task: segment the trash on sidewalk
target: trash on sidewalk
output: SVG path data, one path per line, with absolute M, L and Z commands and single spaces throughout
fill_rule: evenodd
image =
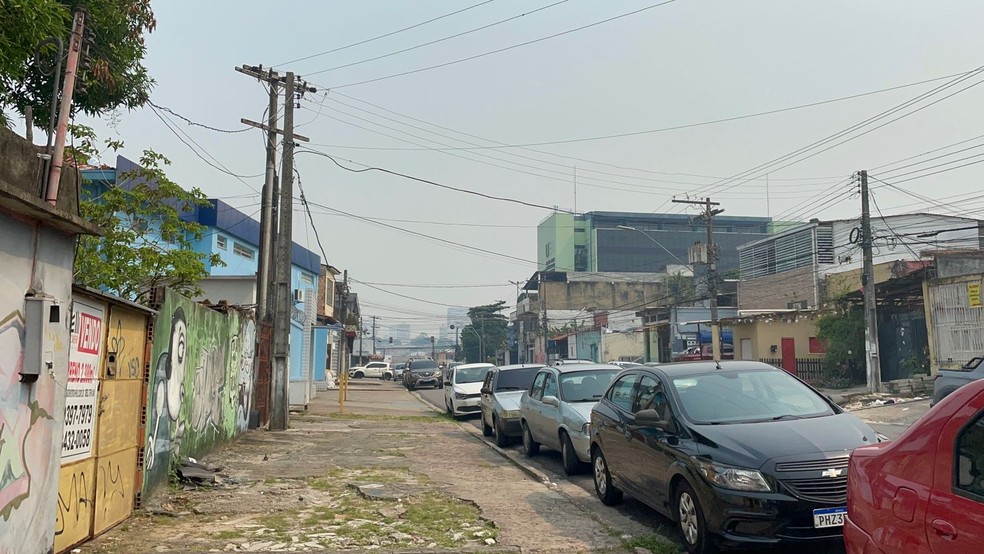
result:
M 193 458 L 185 458 L 179 465 L 177 469 L 177 473 L 180 480 L 184 483 L 196 486 L 207 485 L 213 485 L 220 482 L 217 475 L 221 468 L 217 468 L 213 469 L 199 463 Z

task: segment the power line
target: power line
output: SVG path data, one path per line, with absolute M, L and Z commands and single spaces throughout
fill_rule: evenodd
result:
M 282 66 L 322 56 L 378 40 L 414 29 L 445 18 L 462 13 L 492 2 L 494 0 L 486 0 L 478 3 L 419 23 L 377 36 L 352 43 L 314 54 L 276 64 L 276 66 Z
M 450 304 L 427 300 L 391 291 L 355 279 L 350 276 L 350 279 L 354 282 L 359 283 L 370 288 L 399 297 L 412 300 L 419 302 L 446 307 L 468 308 L 469 306 Z
M 480 31 L 509 22 L 522 17 L 536 13 L 567 2 L 569 0 L 560 0 L 552 4 L 500 20 L 489 24 L 413 46 L 384 54 L 367 58 L 321 70 L 306 73 L 307 76 L 317 75 L 374 61 L 386 58 L 435 44 L 463 36 Z
M 338 89 L 376 82 L 458 64 L 476 59 L 559 37 L 603 24 L 640 13 L 647 10 L 673 3 L 676 0 L 666 0 L 659 3 L 650 5 L 642 8 L 561 32 L 490 51 L 430 66 L 351 83 L 330 87 L 321 87 L 323 88 Z
M 185 121 L 188 125 L 201 127 L 210 130 L 221 133 L 232 134 L 242 133 L 253 129 L 250 127 L 246 127 L 239 129 L 231 130 L 218 128 L 194 121 L 176 112 L 169 108 L 157 105 L 153 101 L 147 100 L 147 104 L 157 109 L 168 113 Z
M 414 284 L 392 283 L 370 283 L 366 282 L 363 284 L 370 284 L 380 286 L 415 288 L 439 288 L 443 289 L 464 288 L 492 288 L 514 286 L 510 283 L 486 284 Z
M 340 168 L 351 172 L 358 173 L 372 171 L 376 171 L 408 179 L 441 188 L 494 200 L 513 203 L 530 207 L 544 209 L 552 211 L 573 214 L 571 211 L 556 208 L 556 207 L 537 204 L 511 198 L 496 196 L 442 184 L 429 180 L 390 170 L 383 168 L 365 165 L 355 161 L 342 159 L 347 162 L 363 166 L 363 169 L 356 169 L 348 167 L 338 162 L 332 155 L 318 151 L 309 149 L 297 150 L 297 153 L 309 153 L 321 156 L 327 158 Z

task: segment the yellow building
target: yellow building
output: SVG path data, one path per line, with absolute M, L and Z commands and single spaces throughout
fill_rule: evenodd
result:
M 791 310 L 771 310 L 767 311 L 741 310 L 735 318 L 721 321 L 723 325 L 729 325 L 733 332 L 735 359 L 763 361 L 782 368 L 807 381 L 815 381 L 821 377 L 821 365 L 824 354 L 823 344 L 817 339 L 815 320 L 819 315 L 813 311 Z

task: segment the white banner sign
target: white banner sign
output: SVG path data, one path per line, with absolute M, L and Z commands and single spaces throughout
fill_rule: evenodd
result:
M 75 300 L 74 303 L 68 374 L 61 460 L 63 464 L 87 458 L 91 455 L 91 451 L 94 435 L 98 394 L 98 380 L 104 335 L 105 314 L 103 309 Z

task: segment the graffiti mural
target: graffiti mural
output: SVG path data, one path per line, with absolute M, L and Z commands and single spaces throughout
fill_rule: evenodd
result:
M 199 457 L 232 438 L 246 429 L 253 387 L 253 354 L 255 350 L 255 324 L 252 319 L 236 312 L 221 313 L 197 304 L 182 296 L 168 291 L 158 313 L 154 337 L 147 417 L 147 437 L 144 460 L 144 492 L 149 495 L 154 489 L 166 483 L 173 463 L 180 457 Z

